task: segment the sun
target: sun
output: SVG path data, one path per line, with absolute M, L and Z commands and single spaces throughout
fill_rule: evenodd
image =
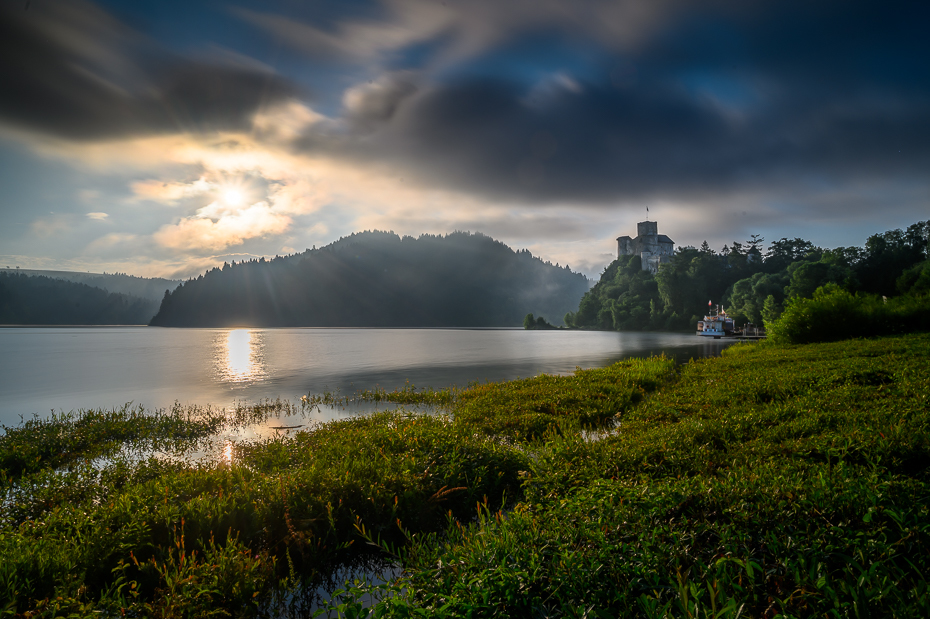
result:
M 223 199 L 225 203 L 231 206 L 238 206 L 242 204 L 244 198 L 242 192 L 236 189 L 227 189 L 223 195 Z

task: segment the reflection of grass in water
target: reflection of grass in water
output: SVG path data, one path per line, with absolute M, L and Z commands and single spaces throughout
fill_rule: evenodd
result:
M 447 404 L 411 386 L 397 392 L 360 392 L 369 398 L 435 399 L 443 412 L 425 415 L 399 410 L 314 425 L 306 432 L 235 445 L 232 463 L 120 458 L 118 450 L 100 467 L 84 463 L 111 443 L 144 444 L 157 422 L 130 416 L 112 421 L 118 439 L 87 424 L 58 419 L 36 434 L 38 442 L 70 446 L 60 460 L 44 454 L 34 465 L 3 469 L 5 493 L 0 513 L 0 589 L 20 613 L 28 609 L 97 610 L 167 616 L 205 612 L 306 614 L 317 586 L 346 568 L 398 561 L 408 570 L 398 583 L 352 586 L 329 601 L 348 615 L 362 605 L 362 594 L 384 595 L 378 613 L 448 616 L 823 616 L 927 616 L 930 525 L 927 473 L 930 462 L 930 336 L 914 336 L 813 346 L 738 345 L 719 358 L 675 368 L 665 358 L 631 361 L 566 377 L 540 377 L 451 391 Z M 162 418 L 183 450 L 188 435 L 207 431 L 209 419 L 177 409 Z M 290 410 L 286 401 L 267 401 L 232 414 L 243 423 Z M 0 458 L 21 448 L 27 435 L 14 429 L 0 439 Z M 583 438 L 598 427 L 614 430 L 597 442 Z

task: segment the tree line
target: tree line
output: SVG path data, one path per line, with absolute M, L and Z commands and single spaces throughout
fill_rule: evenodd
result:
M 10 269 L 5 269 L 0 268 L 0 272 L 33 276 L 44 276 L 52 279 L 84 284 L 110 292 L 123 294 L 151 300 L 156 302 L 156 310 L 166 289 L 171 290 L 180 284 L 181 280 L 141 277 L 119 272 L 113 273 L 94 273 L 75 271 L 38 270 L 28 269 Z
M 869 236 L 864 247 L 821 248 L 802 238 L 781 238 L 764 249 L 764 238 L 754 234 L 747 242 L 734 242 L 718 251 L 711 249 L 705 240 L 700 248 L 689 246 L 677 248 L 669 263 L 661 265 L 656 275 L 643 271 L 640 256 L 621 256 L 607 267 L 596 284 L 582 299 L 577 310 L 565 315 L 566 326 L 610 330 L 692 330 L 707 310 L 708 301 L 722 304 L 738 325 L 749 322 L 759 325 L 773 324 L 793 298 L 812 298 L 818 288 L 832 283 L 851 294 L 866 294 L 890 297 L 898 295 L 920 295 L 930 293 L 930 267 L 928 263 L 928 240 L 930 220 L 911 224 L 906 230 L 896 229 Z
M 33 276 L 11 272 L 0 272 L 0 324 L 39 325 L 90 325 L 147 324 L 158 308 L 158 302 L 129 295 L 111 292 L 89 285 L 42 276 Z

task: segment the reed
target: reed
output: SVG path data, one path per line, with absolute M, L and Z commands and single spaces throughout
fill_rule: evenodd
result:
M 184 459 L 222 429 L 314 405 L 268 401 L 230 411 L 199 409 L 89 411 L 27 421 L 0 436 L 0 616 L 308 616 L 531 616 L 600 617 L 927 616 L 930 612 L 930 492 L 927 479 L 930 462 L 930 335 L 912 335 L 801 346 L 769 344 L 734 345 L 721 357 L 675 367 L 667 358 L 627 361 L 606 368 L 439 392 L 410 386 L 396 392 L 367 391 L 352 397 L 433 407 L 428 414 L 402 408 L 315 425 L 288 435 L 235 444 L 230 458 Z M 381 584 L 362 580 L 339 589 L 323 605 L 315 596 L 318 585 L 379 564 L 403 568 L 402 577 Z

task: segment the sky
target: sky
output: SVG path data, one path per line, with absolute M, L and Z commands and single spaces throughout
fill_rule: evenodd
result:
M 190 277 L 226 261 L 296 253 L 366 229 L 391 230 L 402 235 L 477 231 L 595 278 L 616 255 L 616 236 L 635 235 L 636 223 L 649 218 L 679 246 L 722 245 L 760 235 L 767 241 L 800 236 L 824 247 L 862 245 L 868 235 L 930 218 L 930 4 L 924 1 L 662 0 L 296 0 L 232 1 L 0 0 L 0 266 L 128 273 L 143 276 Z

